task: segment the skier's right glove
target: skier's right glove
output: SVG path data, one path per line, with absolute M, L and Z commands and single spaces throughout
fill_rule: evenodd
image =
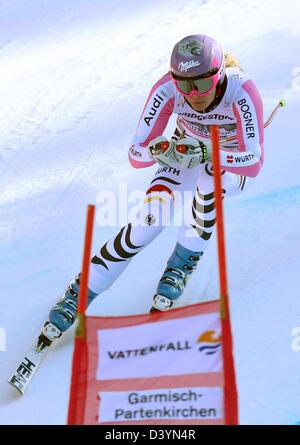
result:
M 186 168 L 193 168 L 202 163 L 209 162 L 211 159 L 211 148 L 207 143 L 207 145 L 195 138 L 191 137 L 185 137 L 178 140 L 176 145 L 175 156 L 177 160 L 180 164 Z
M 160 165 L 169 167 L 173 165 L 177 162 L 175 155 L 176 144 L 176 140 L 171 138 L 170 142 L 166 137 L 162 136 L 158 136 L 149 143 L 147 148 L 149 153 L 152 158 L 156 160 Z

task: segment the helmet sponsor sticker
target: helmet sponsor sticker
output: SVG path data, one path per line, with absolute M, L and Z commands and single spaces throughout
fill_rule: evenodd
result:
M 198 41 L 198 40 L 191 38 L 185 38 L 178 46 L 178 50 L 179 54 L 185 56 L 189 56 L 193 55 L 196 56 L 200 55 L 204 46 L 203 43 Z
M 178 65 L 178 69 L 182 72 L 185 72 L 192 68 L 200 65 L 201 64 L 197 61 L 193 60 L 192 61 L 186 62 L 182 62 Z

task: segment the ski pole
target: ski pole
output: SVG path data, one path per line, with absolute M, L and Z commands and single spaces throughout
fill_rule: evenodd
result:
M 286 101 L 282 99 L 279 102 L 270 115 L 264 124 L 264 128 L 268 127 L 271 123 L 276 115 L 279 109 L 285 106 L 286 105 Z M 227 138 L 222 140 L 222 142 L 228 142 L 234 140 L 236 140 L 236 136 L 231 136 Z
M 278 111 L 278 110 L 286 105 L 286 101 L 282 99 L 279 102 L 267 120 L 264 125 L 265 128 L 271 123 Z

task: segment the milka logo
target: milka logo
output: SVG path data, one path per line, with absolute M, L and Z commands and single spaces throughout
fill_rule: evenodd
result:
M 197 61 L 191 60 L 193 61 L 185 62 L 186 63 L 181 62 L 178 66 L 178 68 L 181 72 L 185 71 L 185 72 L 189 69 L 200 65 L 201 64 Z

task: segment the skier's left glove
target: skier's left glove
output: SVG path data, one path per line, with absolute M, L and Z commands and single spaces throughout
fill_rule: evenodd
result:
M 211 161 L 212 150 L 211 146 L 209 142 L 205 144 L 197 139 L 192 137 L 185 137 L 178 140 L 176 144 L 175 156 L 177 161 L 185 168 L 193 168 L 202 163 Z
M 170 142 L 166 137 L 162 136 L 158 136 L 149 143 L 147 148 L 149 153 L 151 157 L 157 161 L 161 165 L 170 167 L 176 163 L 175 152 L 176 144 L 176 140 L 171 138 Z

